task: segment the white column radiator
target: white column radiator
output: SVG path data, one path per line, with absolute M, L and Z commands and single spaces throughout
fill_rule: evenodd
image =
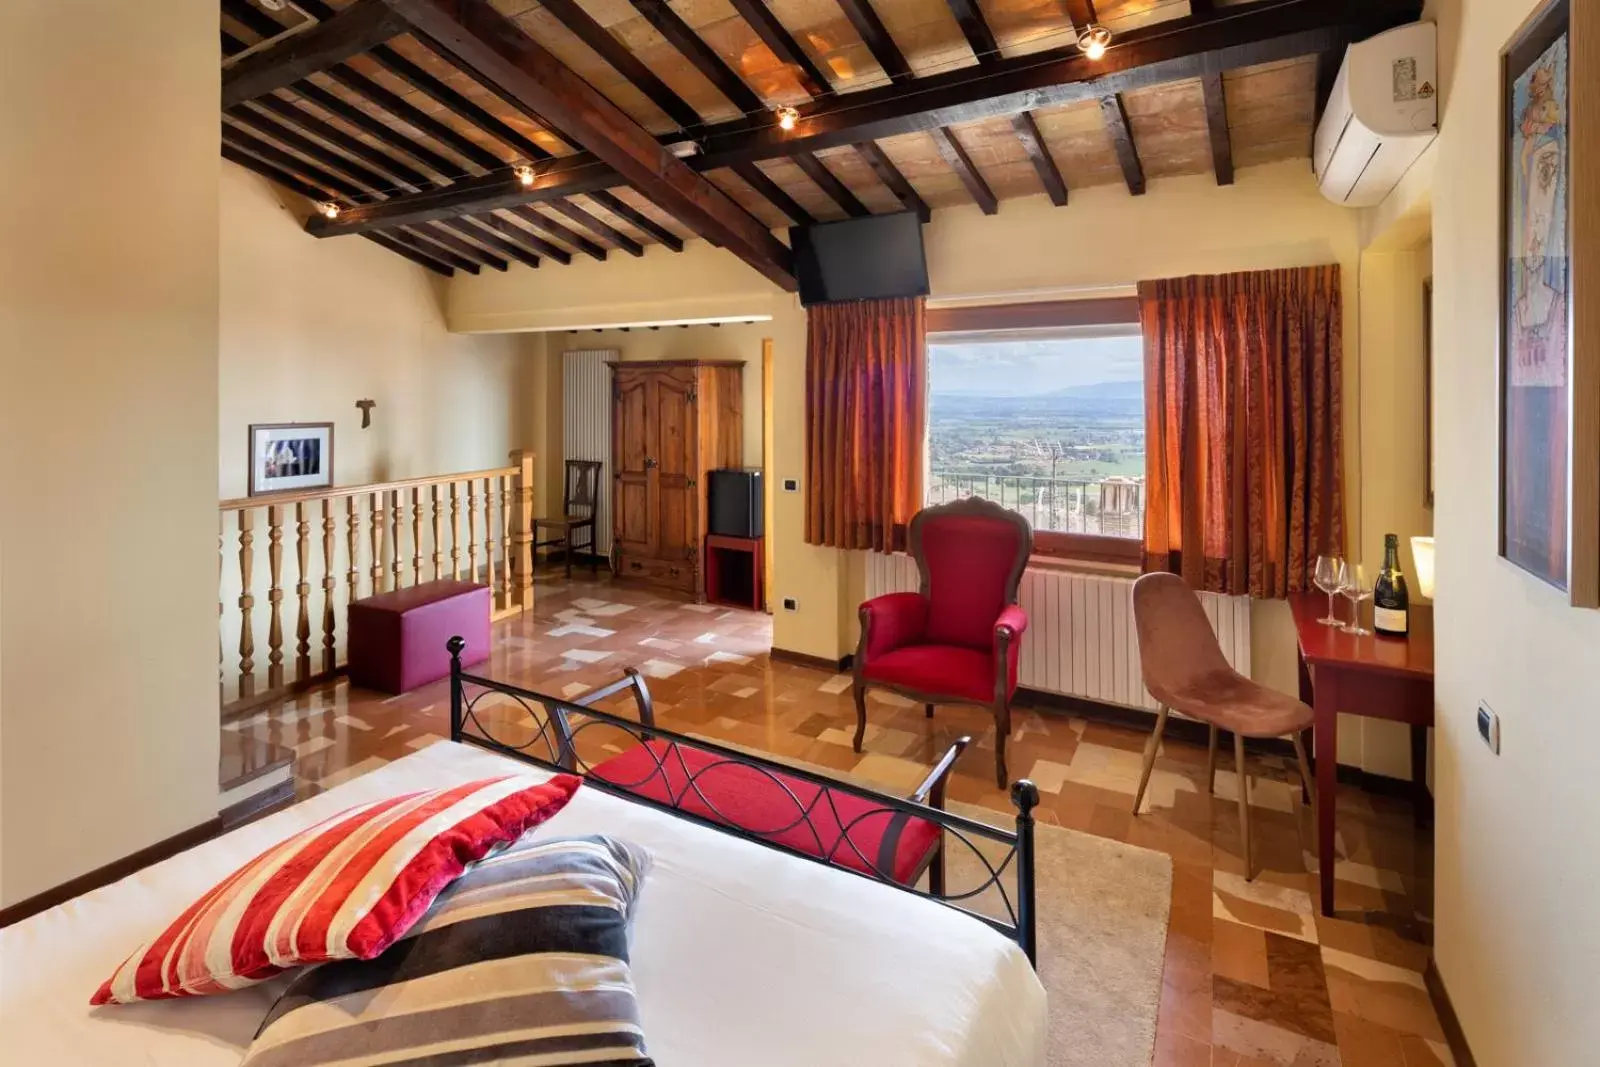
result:
M 609 556 L 612 542 L 612 472 L 611 468 L 612 400 L 612 373 L 606 362 L 621 359 L 618 349 L 568 350 L 563 352 L 563 459 L 597 460 L 602 462 L 598 487 L 595 535 L 595 551 L 602 556 Z M 564 464 L 558 463 L 551 475 L 557 478 L 565 477 Z
M 1020 604 L 1029 616 L 1029 627 L 1022 641 L 1019 663 L 1019 684 L 1024 687 L 1106 703 L 1156 710 L 1157 705 L 1142 684 L 1132 605 L 1132 579 L 1041 568 L 1028 568 L 1021 583 Z M 1250 671 L 1250 598 L 1202 593 L 1201 600 L 1230 665 L 1247 676 Z M 867 553 L 867 597 L 919 588 L 917 564 L 908 555 Z

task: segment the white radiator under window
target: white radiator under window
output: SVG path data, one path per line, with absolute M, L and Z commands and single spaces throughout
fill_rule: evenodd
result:
M 1031 567 L 1024 573 L 1019 600 L 1030 621 L 1020 649 L 1019 684 L 1023 687 L 1101 702 L 1155 710 L 1157 705 L 1142 684 L 1131 594 L 1133 579 Z M 1243 674 L 1250 674 L 1250 598 L 1203 593 L 1200 598 L 1230 664 Z M 868 553 L 866 584 L 868 597 L 919 589 L 919 576 L 915 561 L 905 554 Z

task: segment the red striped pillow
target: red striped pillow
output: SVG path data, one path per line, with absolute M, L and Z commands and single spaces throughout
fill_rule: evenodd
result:
M 294 966 L 339 959 L 373 959 L 409 929 L 442 891 L 470 864 L 511 843 L 561 809 L 581 783 L 576 776 L 560 775 L 543 783 L 521 776 L 479 780 L 453 787 L 404 795 L 353 807 L 278 844 L 229 876 L 189 907 L 154 940 L 130 956 L 91 998 L 93 1005 L 222 993 L 261 981 Z

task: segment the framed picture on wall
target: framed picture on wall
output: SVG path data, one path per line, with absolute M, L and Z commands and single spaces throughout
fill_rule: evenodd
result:
M 1570 169 L 1569 102 L 1569 0 L 1552 0 L 1529 21 L 1502 53 L 1501 327 L 1499 381 L 1500 452 L 1500 555 L 1557 588 L 1568 589 L 1572 395 Z
M 1425 481 L 1424 502 L 1426 507 L 1431 509 L 1434 505 L 1434 484 L 1435 480 L 1433 436 L 1433 279 L 1429 277 L 1423 281 L 1423 296 L 1422 313 L 1424 349 L 1423 373 L 1424 377 L 1424 447 Z
M 330 422 L 314 423 L 254 424 L 249 427 L 249 477 L 248 494 L 252 496 L 332 486 L 334 424 Z

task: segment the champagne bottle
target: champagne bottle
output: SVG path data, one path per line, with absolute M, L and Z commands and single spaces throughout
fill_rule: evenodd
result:
M 1408 620 L 1409 598 L 1406 582 L 1398 563 L 1398 536 L 1392 533 L 1385 536 L 1385 560 L 1374 586 L 1374 629 L 1378 634 L 1402 638 L 1408 634 Z

